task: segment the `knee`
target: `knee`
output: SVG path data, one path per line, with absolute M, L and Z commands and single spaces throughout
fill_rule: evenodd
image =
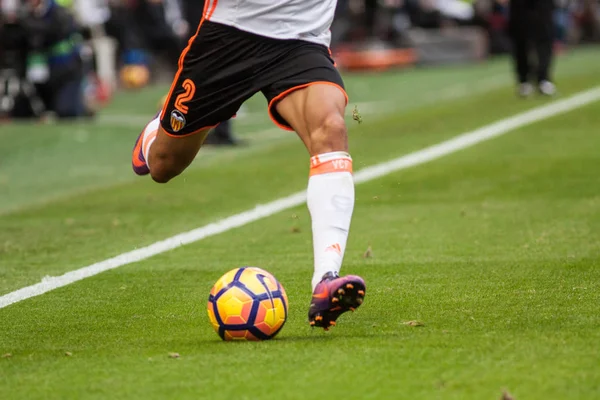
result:
M 163 171 L 164 170 L 158 170 L 152 169 L 150 173 L 150 174 L 152 178 L 156 183 L 160 183 L 163 184 L 168 182 L 176 175 L 172 175 Z
M 168 155 L 157 153 L 159 154 L 152 154 L 150 166 L 150 174 L 153 180 L 158 183 L 166 183 L 181 173 L 182 169 L 178 166 L 176 161 L 172 157 L 166 156 Z
M 317 129 L 311 133 L 311 152 L 314 154 L 320 154 L 335 151 L 348 151 L 347 138 L 347 130 L 343 115 L 337 114 L 331 114 L 324 118 L 318 129 Z

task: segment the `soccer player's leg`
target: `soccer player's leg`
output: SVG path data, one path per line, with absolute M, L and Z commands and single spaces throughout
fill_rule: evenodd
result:
M 344 119 L 347 97 L 343 87 L 337 83 L 328 81 L 314 82 L 292 88 L 275 102 L 271 101 L 271 113 L 275 121 L 282 125 L 291 127 L 295 130 L 306 146 L 311 156 L 310 174 L 307 192 L 307 202 L 312 221 L 314 260 L 314 273 L 312 281 L 313 293 L 308 316 L 310 325 L 326 328 L 335 325 L 338 317 L 346 311 L 352 311 L 362 304 L 366 290 L 364 280 L 357 275 L 339 276 L 347 241 L 354 205 L 354 185 L 352 171 L 352 159 L 348 151 L 347 131 Z
M 514 69 L 518 83 L 517 90 L 517 94 L 521 97 L 529 97 L 533 92 L 533 86 L 530 82 L 531 67 L 529 57 L 529 52 L 531 41 L 530 34 L 532 30 L 531 25 L 530 16 L 531 12 L 527 6 L 528 3 L 524 0 L 511 0 L 510 13 L 510 34 L 513 46 L 512 55 Z
M 174 137 L 169 135 L 160 125 L 160 115 L 157 115 L 148 123 L 140 134 L 136 141 L 132 156 L 132 164 L 134 172 L 139 175 L 143 175 L 150 174 L 154 181 L 161 183 L 165 183 L 180 174 L 189 166 L 196 156 L 205 138 L 209 131 L 209 128 L 197 132 L 193 135 L 181 137 Z
M 155 181 L 164 183 L 182 173 L 194 160 L 210 129 L 233 117 L 244 101 L 255 93 L 252 80 L 248 79 L 254 66 L 248 59 L 248 51 L 241 57 L 239 49 L 246 49 L 253 44 L 236 29 L 207 21 L 203 21 L 181 56 L 178 71 L 174 79 L 171 90 L 165 101 L 162 111 L 144 128 L 134 147 L 132 163 L 134 171 L 139 175 L 150 174 Z
M 556 92 L 556 88 L 550 76 L 550 72 L 553 58 L 553 49 L 555 33 L 554 6 L 553 1 L 549 0 L 544 0 L 537 3 L 535 27 L 535 45 L 538 59 L 537 70 L 537 77 L 538 89 L 541 94 L 548 96 L 553 96 Z

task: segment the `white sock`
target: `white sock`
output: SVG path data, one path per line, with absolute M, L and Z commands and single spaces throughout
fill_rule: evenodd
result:
M 312 157 L 309 182 L 307 192 L 307 203 L 312 221 L 314 260 L 314 273 L 312 281 L 313 290 L 327 272 L 339 272 L 342 264 L 354 206 L 355 195 L 352 171 L 352 160 L 349 154 L 345 152 L 331 152 Z
M 148 168 L 150 168 L 149 157 L 148 158 L 150 148 L 156 138 L 160 124 L 160 116 L 156 116 L 155 118 L 148 123 L 144 129 L 142 140 L 142 152 Z

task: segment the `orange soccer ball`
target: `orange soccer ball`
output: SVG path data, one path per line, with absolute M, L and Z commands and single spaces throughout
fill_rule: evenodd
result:
M 120 71 L 120 78 L 122 83 L 125 88 L 130 89 L 137 89 L 143 87 L 147 85 L 150 79 L 150 72 L 147 66 L 141 65 L 137 65 L 133 64 L 131 65 L 127 65 L 122 67 Z
M 208 300 L 207 309 L 210 322 L 214 329 L 223 340 L 268 340 L 276 336 L 284 326 L 288 313 L 288 300 L 285 290 L 273 275 L 268 272 L 256 267 L 242 267 L 227 272 L 216 282 L 211 291 Z

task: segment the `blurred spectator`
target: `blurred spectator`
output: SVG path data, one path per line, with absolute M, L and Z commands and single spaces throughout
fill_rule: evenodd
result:
M 45 110 L 53 111 L 60 117 L 74 117 L 86 115 L 87 111 L 84 104 L 82 84 L 83 74 L 83 66 L 80 51 L 79 29 L 70 13 L 52 0 L 28 0 L 21 4 L 8 0 L 3 0 L 0 44 L 3 76 L 9 75 L 12 83 L 4 88 L 4 101 L 8 106 L 4 110 L 13 117 L 18 116 L 38 115 Z M 21 100 L 28 99 L 28 105 Z
M 150 50 L 163 54 L 172 65 L 176 65 L 180 54 L 184 47 L 190 34 L 188 22 L 183 19 L 180 5 L 178 0 L 138 0 L 134 7 L 135 13 L 135 21 L 140 33 L 143 38 L 145 47 Z M 198 23 L 197 21 L 194 28 Z
M 572 3 L 571 0 L 555 0 L 555 11 L 554 15 L 555 35 L 556 42 L 558 46 L 557 50 L 561 50 L 562 46 L 566 44 L 568 37 L 568 32 L 570 25 L 570 7 Z
M 490 54 L 498 54 L 510 52 L 512 47 L 511 40 L 509 34 L 509 11 L 508 0 L 497 0 L 483 1 L 479 0 L 474 4 L 475 14 L 474 19 L 478 25 L 483 27 L 487 30 L 488 36 L 488 50 Z
M 138 87 L 146 83 L 146 79 L 140 79 L 138 83 L 131 75 L 144 74 L 149 74 L 149 71 L 143 72 L 143 67 L 147 70 L 153 67 L 153 61 L 157 59 L 164 59 L 169 65 L 177 65 L 177 61 L 190 33 L 189 26 L 183 15 L 179 0 L 129 0 L 125 1 L 109 0 L 74 0 L 74 7 L 77 17 L 96 44 L 104 42 L 107 36 L 111 37 L 116 41 L 117 63 L 126 70 L 120 71 L 126 86 Z M 102 54 L 102 57 L 113 59 L 110 55 Z M 129 66 L 133 66 L 131 74 Z
M 90 114 L 88 98 L 106 99 L 116 87 L 139 88 L 154 80 L 170 81 L 176 68 L 180 52 L 196 29 L 204 8 L 203 0 L 0 0 L 0 114 L 38 116 L 46 110 L 55 112 L 59 117 L 74 117 Z M 445 62 L 451 59 L 472 59 L 463 35 L 478 36 L 483 29 L 487 34 L 488 52 L 492 54 L 512 52 L 513 44 L 509 35 L 509 16 L 511 12 L 507 0 L 339 0 L 332 30 L 332 49 L 344 46 L 351 51 L 388 51 L 410 64 L 412 59 L 396 49 L 420 50 Z M 546 45 L 537 47 L 544 65 L 548 44 L 554 41 L 556 46 L 600 40 L 598 0 L 555 0 L 556 8 L 552 21 L 544 27 Z M 231 124 L 225 123 L 210 140 L 216 143 L 235 142 L 231 134 Z M 456 52 L 461 47 L 466 54 L 447 57 L 441 55 Z M 465 25 L 477 26 L 482 29 L 453 29 Z M 516 0 L 526 2 L 553 1 L 549 0 Z M 516 51 L 522 55 L 524 50 L 520 47 Z
M 27 100 L 24 95 L 23 83 L 25 84 L 27 53 L 23 50 L 27 48 L 27 33 L 22 25 L 19 16 L 20 12 L 18 0 L 2 0 L 0 11 L 0 118 L 7 118 L 15 114 L 15 110 L 24 108 L 21 103 Z
M 24 22 L 28 37 L 27 74 L 27 79 L 36 85 L 38 93 L 46 105 L 47 109 L 52 110 L 59 118 L 85 116 L 87 112 L 83 95 L 83 86 L 84 68 L 80 53 L 81 45 L 80 29 L 69 11 L 52 0 L 27 0 L 26 15 Z
M 529 96 L 533 90 L 531 83 L 532 79 L 542 94 L 551 95 L 555 93 L 554 85 L 551 81 L 550 71 L 553 55 L 554 21 L 554 0 L 510 0 L 510 28 L 513 41 L 513 58 L 519 86 L 518 91 L 521 96 Z M 530 54 L 532 52 L 536 54 L 535 62 L 532 62 Z M 536 66 L 534 71 L 532 65 Z
M 576 32 L 577 40 L 583 42 L 596 42 L 600 41 L 600 1 L 596 0 L 578 0 L 573 7 L 574 20 L 577 22 L 578 27 L 578 31 Z

